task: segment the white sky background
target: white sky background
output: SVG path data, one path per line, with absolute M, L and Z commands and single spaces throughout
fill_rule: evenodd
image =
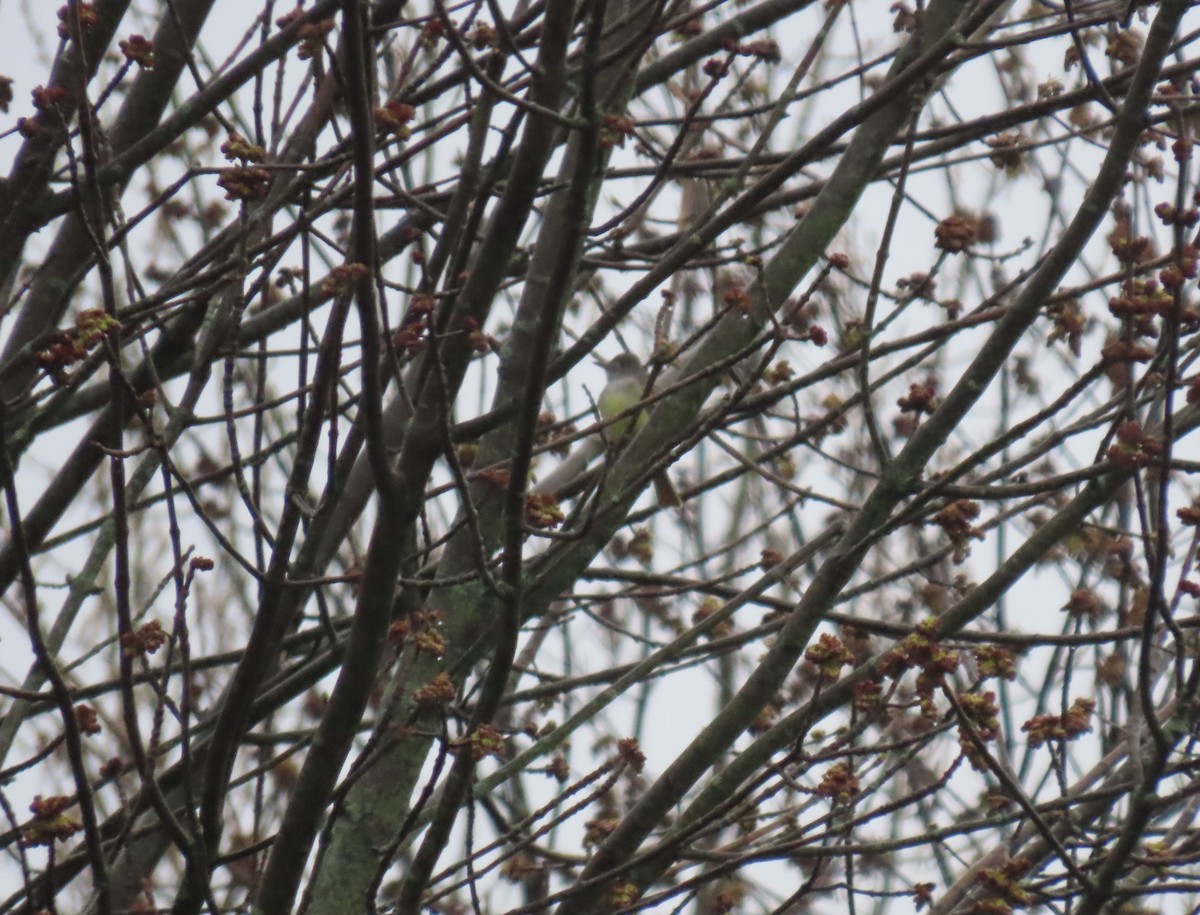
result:
M 1002 230 L 993 250 L 999 256 L 996 269 L 1009 279 L 1035 260 L 1059 228 L 1048 215 L 1037 166 L 1030 165 L 1019 177 L 1008 181 L 987 161 L 987 149 L 981 142 L 971 148 L 982 160 L 957 169 L 952 202 L 942 173 L 913 174 L 908 192 L 932 211 L 928 216 L 906 206 L 899 222 L 883 288 L 894 291 L 897 279 L 929 268 L 934 260 L 933 231 L 936 220 L 948 214 L 955 205 L 978 212 L 986 202 Z M 717 699 L 715 678 L 712 670 L 702 667 L 651 687 L 662 700 L 647 702 L 649 714 L 638 735 L 649 760 L 647 775 L 652 778 L 712 716 Z M 5 123 L 30 114 L 29 90 L 44 79 L 57 3 L 6 0 L 0 13 L 0 70 L 15 79 L 15 104 Z M 1074 584 L 1050 573 L 1026 578 L 1009 593 L 1006 609 L 1010 627 L 1031 632 L 1059 632 L 1066 619 L 1059 611 Z M 963 118 L 997 110 L 998 96 L 991 58 L 964 67 L 946 88 L 946 96 L 930 102 L 922 121 L 927 127 L 931 115 L 950 120 L 951 109 Z M 867 194 L 841 244 L 831 247 L 851 254 L 853 275 L 867 280 L 891 198 L 891 186 L 876 183 Z M 239 39 L 259 4 L 219 0 L 203 39 L 208 58 L 221 61 Z M 77 423 L 46 437 L 21 465 L 22 504 L 30 505 L 62 455 L 46 449 L 73 447 L 82 429 Z M 223 629 L 239 633 L 246 621 L 243 607 L 253 605 L 253 585 L 225 565 L 217 591 L 232 585 L 244 592 L 246 603 L 205 606 L 214 589 L 202 578 L 197 581 L 192 603 L 197 613 L 222 614 Z M 1048 404 L 1071 379 L 1064 370 L 1063 348 L 1032 337 L 1018 352 L 1031 358 L 1032 373 L 1043 385 L 1042 399 Z M 895 46 L 888 1 L 858 0 L 853 7 L 866 57 Z M 0 616 L 0 662 L 7 682 L 20 683 L 30 662 L 27 639 L 19 623 Z M 991 437 L 1001 417 L 997 396 L 990 392 L 944 453 L 967 452 Z M 603 385 L 602 371 L 585 362 L 572 372 L 550 405 L 559 414 L 586 409 L 585 385 L 594 397 Z M 803 47 L 824 14 L 822 7 L 811 7 L 773 31 L 784 50 L 783 79 L 792 63 L 788 49 Z M 1078 68 L 1065 74 L 1061 63 L 1069 38 L 1037 46 L 1035 67 L 1040 79 L 1057 78 L 1069 89 L 1080 79 Z M 812 130 L 858 98 L 859 87 L 850 83 L 822 97 L 796 121 Z M 172 240 L 162 235 L 152 220 L 135 232 L 130 242 L 144 268 L 156 251 L 168 262 L 174 253 Z M 969 310 L 991 289 L 978 289 L 969 277 L 955 290 L 960 265 L 952 259 L 938 279 L 938 297 L 959 297 Z M 854 55 L 850 17 L 843 17 L 830 41 L 831 55 L 822 64 L 828 73 L 839 72 Z M 1089 247 L 1090 261 L 1077 266 L 1068 283 L 1084 282 L 1111 267 L 1102 227 Z M 975 580 L 982 579 L 997 561 L 997 537 L 993 535 L 974 546 L 972 559 L 960 570 Z M 1099 435 L 1086 435 L 1056 455 L 1060 471 L 1091 463 Z M 698 534 L 714 546 L 726 539 L 728 516 L 717 501 L 709 501 Z M 414 184 L 454 173 L 455 165 L 447 144 L 439 144 L 438 160 L 414 162 Z M 671 545 L 683 536 L 667 520 L 657 525 L 655 569 L 670 570 L 677 558 Z M 462 390 L 478 393 L 478 410 L 486 410 L 491 401 L 491 382 L 495 362 L 479 362 Z M 629 701 L 608 710 L 599 729 L 619 736 L 633 733 L 636 711 Z M 1102 152 L 1076 139 L 1069 144 L 1070 169 L 1084 180 L 1097 165 Z M 830 352 L 796 344 L 782 353 L 800 374 L 826 361 Z M 215 455 L 225 456 L 222 429 L 217 425 L 180 444 L 184 455 L 203 448 Z M 806 468 L 805 455 L 797 454 L 798 483 L 821 491 L 831 485 L 825 460 Z M 954 380 L 973 353 L 964 334 L 943 358 L 942 378 Z M 894 326 L 894 337 L 928 323 L 932 304 L 915 302 Z M 812 503 L 803 510 L 799 523 L 808 538 L 819 532 L 832 510 Z M 579 775 L 594 765 L 588 739 L 581 734 L 572 748 L 572 773 Z M 184 534 L 184 544 L 195 543 L 199 553 L 218 557 L 218 549 L 195 522 Z M 882 424 L 887 425 L 895 414 L 895 397 L 905 393 L 907 382 L 875 400 Z M 574 662 L 587 661 L 587 651 L 577 651 L 586 638 L 604 639 L 600 630 L 573 626 Z M 21 139 L 12 133 L 0 139 L 0 173 L 6 172 Z M 1029 157 L 1051 175 L 1059 173 L 1059 146 Z M 39 567 L 40 581 L 60 581 L 71 572 L 54 558 Z M 1085 337 L 1082 364 L 1089 364 L 1105 340 L 1103 330 L 1095 329 Z M 221 412 L 219 375 L 215 372 L 210 395 L 200 412 L 213 416 Z M 790 526 L 782 520 L 772 526 L 771 535 L 785 552 L 794 541 Z M 596 314 L 586 301 L 568 323 L 576 331 L 584 329 Z M 44 786 L 18 783 L 10 796 L 23 805 L 33 793 L 48 793 Z M 969 805 L 979 785 L 965 770 L 955 785 Z M 1070 214 L 1083 185 L 1073 180 L 1063 188 L 1063 210 Z M 636 312 L 643 328 L 652 325 L 658 298 L 652 295 Z M 163 186 L 178 175 L 178 163 L 173 159 L 156 166 L 158 183 Z M 798 872 L 774 864 L 782 894 L 786 896 Z M 728 460 L 713 445 L 699 447 L 695 459 L 717 462 Z M 500 303 L 488 330 L 497 336 L 511 311 Z M 804 131 L 785 124 L 778 133 L 778 149 L 786 151 L 789 138 Z M 47 618 L 52 618 L 59 592 L 46 587 L 42 592 Z M 1147 190 L 1155 202 L 1173 195 L 1171 184 L 1150 185 Z M 123 201 L 127 215 L 136 211 L 142 189 L 135 185 Z M 861 308 L 862 292 L 839 280 L 848 293 L 847 308 Z M 1088 300 L 1089 315 L 1104 322 L 1109 320 L 1095 297 Z M 170 618 L 170 593 L 153 612 L 166 624 Z M 1193 440 L 1176 451 L 1179 457 L 1198 458 L 1200 452 Z M 92 520 L 93 514 L 75 512 L 58 529 Z M 1038 652 L 1025 659 L 1025 671 L 1036 671 L 1046 652 Z M 1016 526 L 1006 531 L 1008 552 L 1020 540 L 1022 529 Z M 29 22 L 36 22 L 47 35 L 42 41 L 30 36 Z M 402 261 L 388 267 L 393 279 L 404 279 Z M 645 163 L 629 148 L 621 154 L 632 165 Z M 47 244 L 55 229 L 48 226 L 33 244 Z M 379 214 L 380 229 L 386 229 L 394 215 L 386 211 Z M 145 574 L 152 581 L 168 572 L 168 564 Z M 600 347 L 602 355 L 611 356 L 617 351 L 614 340 Z M 299 77 L 303 67 L 293 59 L 289 64 L 290 77 Z M 204 643 L 201 635 L 197 655 L 223 647 Z M 63 657 L 74 658 L 88 646 L 75 645 Z M 199 179 L 210 190 L 215 189 L 215 175 Z M 738 624 L 748 626 L 758 622 L 756 611 Z M 749 564 L 763 544 L 757 543 L 745 556 Z M 631 344 L 645 341 L 640 332 L 628 333 Z M 290 390 L 291 379 L 278 380 L 279 391 Z M 662 200 L 668 203 L 678 194 L 672 186 Z M 880 317 L 892 307 L 888 301 L 880 301 Z M 949 760 L 925 760 L 934 770 Z M 826 174 L 831 163 L 821 161 L 815 169 Z M 806 412 L 817 412 L 815 399 L 805 404 Z M 56 725 L 47 719 L 43 731 L 52 734 Z M 142 10 L 156 10 L 158 3 L 142 3 Z M 555 660 L 552 651 L 545 656 L 548 669 Z M 463 409 L 470 404 L 470 393 L 459 402 Z M 661 114 L 679 114 L 679 104 Z M 1078 407 L 1095 407 L 1099 404 L 1084 400 Z M 598 655 L 597 666 L 608 663 L 605 655 Z M 164 533 L 145 530 L 151 540 Z M 8 328 L 0 321 L 0 340 Z M 279 4 L 276 16 L 291 6 Z M 1101 64 L 1103 49 L 1093 49 Z M 195 240 L 180 239 L 183 249 Z M 391 304 L 394 316 L 399 306 L 395 298 Z M 680 614 L 688 620 L 694 607 Z M 743 583 L 752 581 L 752 567 Z M 986 328 L 974 337 L 982 341 Z M 1032 244 L 1022 251 L 1026 237 Z M 834 331 L 823 315 L 821 322 Z

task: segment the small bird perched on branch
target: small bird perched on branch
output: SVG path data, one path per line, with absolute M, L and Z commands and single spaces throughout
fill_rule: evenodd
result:
M 608 361 L 596 360 L 607 372 L 607 381 L 598 398 L 597 406 L 602 418 L 608 420 L 618 416 L 639 403 L 646 396 L 649 377 L 637 356 L 631 353 L 622 353 Z M 663 471 L 652 478 L 658 503 L 661 507 L 676 507 L 683 504 L 667 473 Z M 632 415 L 611 425 L 607 434 L 611 440 L 619 440 L 628 433 Z M 637 429 L 641 428 L 647 421 L 647 415 L 644 411 L 637 415 Z

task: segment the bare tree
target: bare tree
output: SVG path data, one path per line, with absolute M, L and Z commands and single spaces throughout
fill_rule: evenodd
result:
M 0 82 L 9 177 L 0 189 L 3 669 L 0 912 L 465 912 L 839 912 L 1186 911 L 1200 892 L 1196 635 L 1199 423 L 1195 38 L 1187 1 L 938 0 L 883 8 L 860 0 L 595 0 L 253 3 L 69 1 L 53 20 L 39 3 L 2 15 L 32 53 Z M 625 352 L 628 381 L 619 399 L 598 367 Z

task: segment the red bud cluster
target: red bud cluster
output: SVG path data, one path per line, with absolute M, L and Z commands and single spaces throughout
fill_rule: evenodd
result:
M 155 64 L 155 45 L 153 41 L 139 34 L 133 34 L 128 39 L 119 41 L 119 47 L 127 62 L 131 64 L 136 63 L 143 69 L 152 69 Z
M 1148 435 L 1138 420 L 1129 420 L 1120 424 L 1115 431 L 1116 441 L 1106 452 L 1106 456 L 1115 463 L 1134 467 L 1145 467 L 1155 463 L 1161 459 L 1163 452 L 1162 442 Z

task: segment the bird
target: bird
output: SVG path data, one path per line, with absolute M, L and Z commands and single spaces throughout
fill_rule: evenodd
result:
M 647 392 L 649 378 L 640 360 L 635 354 L 624 352 L 607 361 L 595 360 L 606 370 L 607 382 L 597 399 L 597 407 L 603 419 L 610 420 L 621 415 L 643 400 Z M 654 475 L 653 482 L 658 504 L 663 507 L 678 507 L 683 503 L 666 471 Z M 642 428 L 647 421 L 646 411 L 641 411 L 614 422 L 608 427 L 607 436 L 613 440 L 620 440 L 631 432 L 630 425 L 636 415 L 636 429 Z

